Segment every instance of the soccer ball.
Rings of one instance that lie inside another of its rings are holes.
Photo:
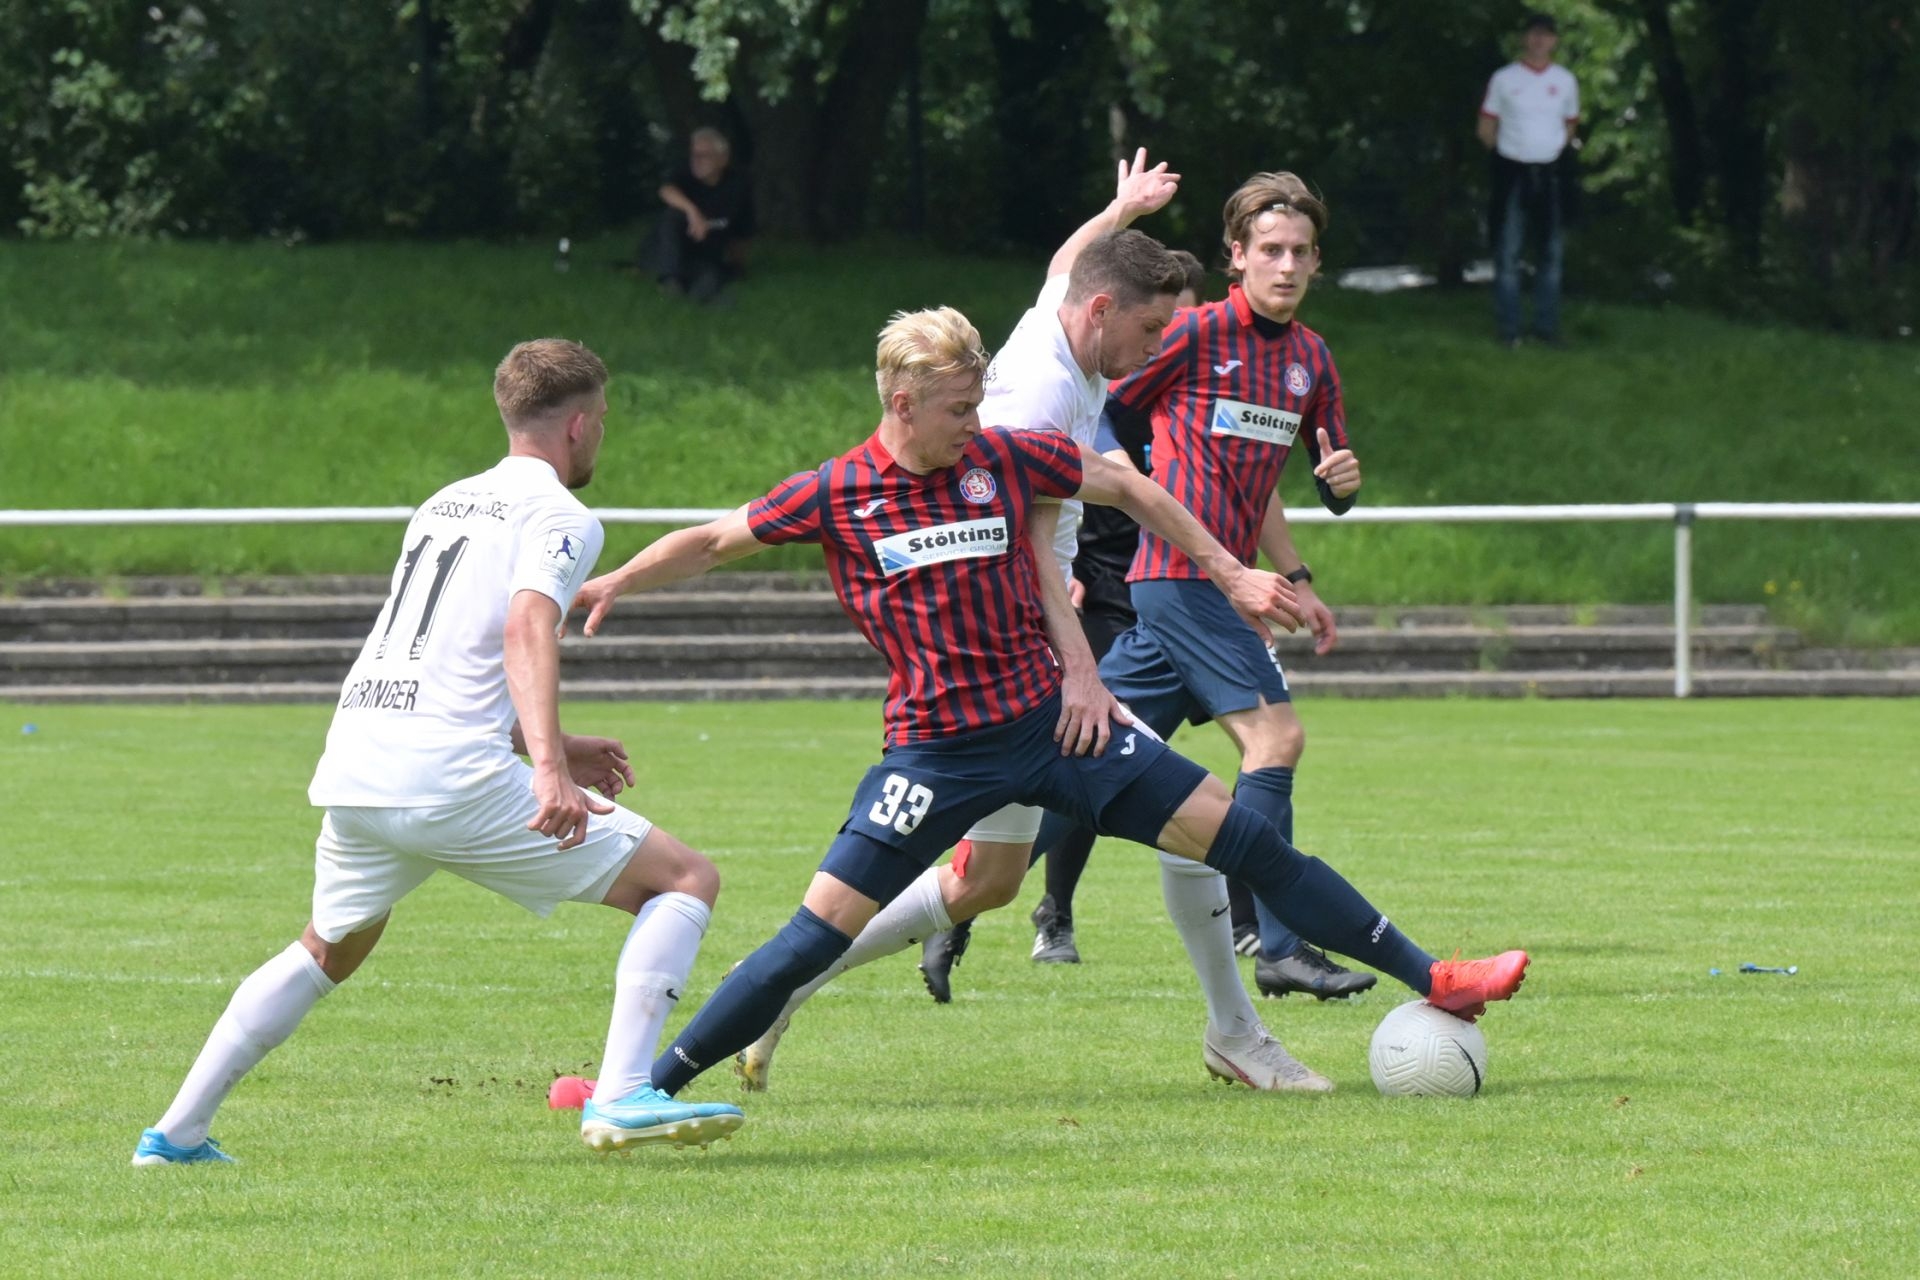
[[[1380,1093],[1391,1096],[1419,1095],[1467,1097],[1479,1093],[1487,1070],[1487,1046],[1480,1028],[1421,1000],[1401,1004],[1386,1015],[1372,1037],[1368,1055],[1371,1076]]]

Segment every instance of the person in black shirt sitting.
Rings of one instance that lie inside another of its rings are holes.
[[[708,303],[718,297],[724,284],[741,274],[747,245],[755,230],[750,185],[745,174],[731,163],[731,145],[720,130],[702,127],[690,135],[688,162],[673,169],[658,191],[665,208],[655,228],[651,261],[663,289]]]

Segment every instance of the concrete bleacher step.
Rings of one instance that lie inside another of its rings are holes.
[[[384,603],[386,578],[341,576],[321,579],[124,579],[107,590],[85,583],[9,583],[0,603],[0,697],[12,700],[125,700],[330,701]],[[1317,658],[1306,635],[1283,636],[1277,641],[1291,678],[1301,689],[1351,696],[1665,696],[1671,692],[1673,630],[1666,606],[1354,606],[1341,608],[1341,647]],[[882,662],[858,636],[819,574],[731,573],[625,600],[592,642],[574,634],[564,644],[567,694],[585,698],[879,697],[885,685]],[[1910,693],[1920,678],[1920,649],[1860,651],[1804,647],[1795,631],[1771,625],[1762,606],[1702,607],[1692,636],[1697,690],[1703,694]]]
[[[1669,697],[1673,688],[1672,671],[1629,672],[1475,672],[1296,674],[1291,679],[1296,690],[1318,696],[1361,698],[1460,697],[1542,698]],[[885,679],[826,678],[816,679],[621,680],[563,681],[563,697],[575,701],[627,700],[696,702],[777,699],[850,699],[878,701],[885,691]],[[329,703],[339,695],[338,684],[313,682],[32,685],[0,687],[0,701],[28,703]],[[1707,697],[1920,696],[1920,668],[1893,670],[1695,672],[1693,694]]]
[[[1645,626],[1476,628],[1435,626],[1414,632],[1361,627],[1343,629],[1339,648],[1324,657],[1310,654],[1312,639],[1303,633],[1279,638],[1278,647],[1290,671],[1313,676],[1368,673],[1605,670],[1638,671],[1672,667],[1672,629]],[[0,685],[86,684],[334,681],[342,679],[361,647],[364,620],[350,637],[69,640],[0,643]],[[564,669],[576,680],[798,679],[884,675],[880,657],[845,622],[834,632],[627,635],[611,630],[591,640],[572,634],[562,643]],[[1696,628],[1693,651],[1702,667],[1754,670],[1780,666],[1797,645],[1795,633],[1770,627]]]
[[[331,683],[337,687],[360,650],[363,641],[356,639],[149,640],[124,642],[0,643],[0,691],[16,685],[171,683]],[[563,667],[573,679],[644,679],[697,681],[703,679],[801,679],[840,676],[885,676],[881,659],[859,635],[841,634],[608,637],[587,640],[571,635],[562,643]]]

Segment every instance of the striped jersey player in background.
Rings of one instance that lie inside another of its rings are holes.
[[[1107,408],[1117,439],[1150,439],[1153,476],[1245,564],[1262,550],[1293,585],[1322,654],[1338,641],[1334,618],[1312,587],[1312,574],[1293,546],[1276,486],[1294,447],[1305,444],[1322,503],[1337,514],[1351,509],[1362,479],[1350,445],[1338,376],[1325,340],[1296,319],[1318,265],[1327,208],[1296,175],[1280,172],[1254,174],[1225,202],[1223,236],[1235,282],[1225,300],[1182,313],[1155,360],[1114,389]],[[1149,531],[1143,534],[1129,577],[1140,622],[1116,641],[1099,668],[1108,688],[1155,731],[1167,737],[1184,721],[1212,718],[1220,723],[1242,754],[1235,794],[1291,840],[1293,776],[1305,739],[1278,656],[1267,638],[1217,608],[1204,571],[1179,549]],[[1326,998],[1369,988],[1374,975],[1348,971],[1302,940],[1271,913],[1261,913],[1259,983],[1272,994],[1301,989]],[[1194,960],[1208,982],[1241,990],[1233,965],[1225,883],[1169,858],[1167,898],[1195,918],[1215,920]],[[1035,844],[1043,852],[1068,830],[1064,818],[1053,818]]]

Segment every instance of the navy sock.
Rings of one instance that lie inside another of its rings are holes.
[[[1288,928],[1324,948],[1362,961],[1394,977],[1424,997],[1430,992],[1432,959],[1385,918],[1349,883],[1321,860],[1304,855],[1285,842],[1265,819],[1238,801],[1230,807],[1205,858],[1206,864],[1226,875],[1246,880],[1253,892]]]
[[[1030,868],[1068,837],[1079,825],[1074,819],[1053,811],[1044,811],[1042,824],[1033,844],[1029,864]]]
[[[1243,927],[1252,927],[1258,930],[1258,914],[1255,902],[1245,882],[1236,878],[1230,878],[1228,883],[1229,891],[1230,920],[1237,935]]]
[[[1288,844],[1293,844],[1293,794],[1294,771],[1291,767],[1275,766],[1239,773],[1235,789],[1235,800],[1247,805],[1265,818]],[[1269,961],[1278,960],[1296,952],[1301,939],[1255,897],[1255,908],[1262,957]]]
[[[822,973],[851,946],[851,938],[803,906],[775,936],[744,960],[723,982],[652,1067],[653,1086],[673,1096],[711,1065],[722,1061],[754,1042],[771,1027],[793,992]]]
[[[1078,826],[1049,851],[1045,876],[1046,893],[1053,905],[1057,919],[1063,924],[1071,924],[1074,893],[1090,858],[1091,851],[1097,837],[1092,829]]]

